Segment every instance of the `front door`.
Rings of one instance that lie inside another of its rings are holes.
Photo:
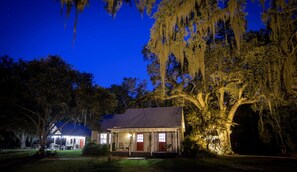
[[[84,144],[83,146],[83,139],[80,139],[80,148],[83,148]]]
[[[159,147],[159,151],[166,151],[166,133],[159,133],[158,135]]]
[[[137,139],[136,137],[137,141],[137,151],[143,151],[144,149],[144,137],[143,136],[145,135],[141,134],[137,134]]]

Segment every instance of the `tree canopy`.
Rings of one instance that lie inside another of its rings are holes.
[[[1,92],[6,93],[1,95],[0,99],[3,104],[1,102],[1,118],[5,121],[2,129],[10,128],[13,130],[21,129],[22,131],[34,133],[39,137],[40,151],[42,154],[46,144],[47,138],[53,131],[55,122],[62,121],[66,123],[70,121],[75,122],[81,122],[93,129],[99,128],[97,121],[99,120],[101,114],[112,112],[115,105],[114,96],[106,90],[93,84],[93,78],[91,74],[78,72],[58,56],[50,56],[48,57],[26,62],[22,60],[15,62],[10,57],[1,57],[0,69],[5,75],[1,81]],[[9,120],[14,122],[8,124]]]
[[[215,42],[220,31],[219,27],[222,26],[225,33],[223,38],[228,46],[235,51],[240,51],[242,37],[246,30],[246,14],[244,11],[246,4],[246,0],[212,0],[208,1],[202,0],[163,0],[159,2],[154,0],[137,0],[133,2],[142,14],[145,10],[149,16],[152,12],[155,19],[155,23],[151,29],[151,34],[149,43],[150,51],[156,55],[159,60],[160,66],[160,70],[163,86],[165,83],[165,74],[169,55],[174,55],[183,66],[185,58],[188,62],[189,73],[194,76],[200,73],[205,80],[205,54],[207,46]],[[295,20],[296,8],[296,2],[292,0],[285,1],[281,0],[261,0],[257,2],[262,3],[263,11],[263,20],[266,24],[269,31],[270,37],[275,44],[280,45],[279,50],[285,52],[286,56],[282,58],[278,68],[286,68],[283,70],[279,69],[278,77],[279,82],[278,85],[282,85],[286,90],[291,90],[292,83],[291,82],[296,58],[295,54],[296,42],[296,24]],[[87,0],[61,0],[61,9],[66,6],[68,15],[73,6],[76,13],[83,11],[90,1]],[[131,0],[105,0],[106,4],[105,8],[113,17],[124,3],[132,4]],[[227,29],[234,36],[230,39],[227,35]],[[76,27],[77,20],[76,18],[74,27]],[[152,9],[158,5],[155,11]],[[74,33],[76,32],[76,28],[74,28]],[[275,89],[280,91],[283,89]]]
[[[213,142],[221,143],[221,153],[230,152],[231,145],[230,140],[231,129],[235,113],[239,106],[245,104],[253,104],[253,109],[259,112],[269,111],[273,127],[282,147],[289,146],[284,141],[280,114],[277,112],[280,106],[290,104],[296,95],[296,81],[297,73],[296,69],[297,25],[296,21],[297,5],[296,0],[260,0],[255,2],[261,4],[263,9],[262,18],[267,27],[263,31],[246,33],[246,0],[163,0],[159,1],[151,0],[137,0],[133,2],[142,14],[145,11],[154,17],[155,21],[150,33],[150,39],[147,46],[148,56],[153,62],[149,69],[154,82],[158,88],[160,82],[163,92],[163,100],[175,98],[185,100],[193,104],[195,108],[193,115],[188,115],[193,125],[200,129],[193,133],[193,136],[205,149],[216,146]],[[129,0],[106,0],[106,9],[113,17],[124,3],[133,3]],[[77,1],[69,0],[61,0],[62,6],[67,6],[68,12],[73,5],[76,12],[82,11],[89,2],[85,0]],[[208,136],[215,136],[211,139],[218,139],[220,142],[209,139]],[[263,129],[263,122],[261,117],[260,121]]]

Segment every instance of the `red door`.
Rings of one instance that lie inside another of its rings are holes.
[[[84,144],[83,146],[83,139],[80,139],[80,148],[83,148]]]
[[[137,134],[137,139],[136,137],[137,141],[137,151],[143,151],[144,149],[144,141],[143,134]]]
[[[166,151],[166,134],[164,133],[159,133],[158,137],[159,143],[159,151]]]

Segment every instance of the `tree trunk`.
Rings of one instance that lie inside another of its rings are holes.
[[[232,125],[235,114],[238,108],[242,103],[243,100],[245,100],[244,98],[240,98],[235,104],[233,104],[230,110],[227,115],[227,121],[225,121],[225,126],[219,134],[220,141],[222,154],[233,154],[231,143],[231,132],[232,134],[231,125]]]
[[[41,156],[44,156],[45,154],[46,143],[47,135],[44,129],[43,130],[40,135],[39,137],[40,141],[39,139],[40,146],[39,151],[38,151]]]
[[[46,142],[44,137],[42,135],[40,138],[40,146],[39,151],[38,151],[41,156],[44,156],[45,154],[45,150]]]
[[[27,135],[25,131],[22,131],[21,134],[21,139],[20,137],[21,145],[21,149],[25,149],[26,147],[26,145]]]
[[[231,129],[231,125],[227,124],[225,129],[222,129],[221,133],[219,133],[220,144],[220,148],[221,154],[233,154],[231,143],[231,139],[230,139],[231,137],[230,136],[232,132]]]

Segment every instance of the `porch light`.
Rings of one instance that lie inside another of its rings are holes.
[[[130,133],[128,133],[128,138],[132,138],[132,134]]]

